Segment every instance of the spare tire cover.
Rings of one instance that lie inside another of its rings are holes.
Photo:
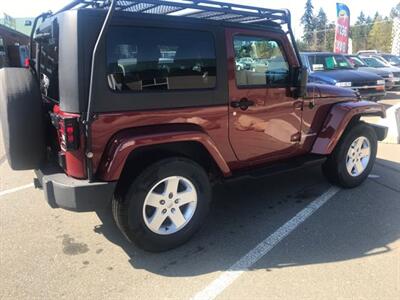
[[[44,125],[42,111],[42,103],[41,94],[38,82],[31,70],[26,68],[4,68],[0,70],[0,118],[6,155],[11,168],[15,170],[22,170],[35,169],[39,167],[45,155],[45,147]]]

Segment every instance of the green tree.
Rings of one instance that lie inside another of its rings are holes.
[[[334,49],[334,42],[335,38],[336,26],[335,22],[332,22],[327,25],[326,38],[326,45],[325,50],[329,51],[333,51]]]
[[[373,22],[367,19],[370,17],[367,18],[363,12],[361,11],[354,26],[351,27],[351,36],[353,43],[353,52],[356,52],[360,50],[364,50],[368,48],[368,39],[369,33],[371,29],[371,24],[368,24],[368,22]]]
[[[300,51],[304,51],[308,50],[309,47],[308,46],[303,40],[299,39],[297,41],[296,39],[296,44],[299,50]]]
[[[304,31],[303,37],[303,41],[309,45],[311,45],[313,41],[314,37],[315,23],[314,11],[313,13],[314,8],[312,4],[312,0],[307,0],[305,7],[305,12],[301,19],[301,23],[303,26],[303,33]]]
[[[379,14],[375,16],[371,31],[369,32],[368,39],[368,48],[372,49],[376,49],[385,52],[390,52],[391,48],[391,37],[393,22],[386,18],[382,18]]]
[[[316,45],[313,47],[317,50],[326,50],[327,36],[328,23],[328,19],[326,14],[322,8],[321,7],[316,17],[314,23],[315,21],[316,41]]]

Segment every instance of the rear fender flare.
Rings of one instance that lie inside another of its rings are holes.
[[[97,174],[98,178],[105,181],[117,181],[120,177],[127,159],[132,152],[143,147],[179,142],[197,142],[204,146],[224,176],[228,176],[231,175],[231,170],[215,144],[207,134],[203,132],[195,130],[189,130],[170,132],[159,132],[151,134],[139,135],[133,130],[124,130],[113,137],[110,141],[101,161]]]
[[[314,154],[329,155],[333,151],[346,129],[354,119],[363,116],[378,116],[384,119],[385,115],[385,108],[380,104],[367,101],[359,101],[357,102],[345,102],[339,103],[333,106],[328,114],[325,122],[315,141],[311,152]]]

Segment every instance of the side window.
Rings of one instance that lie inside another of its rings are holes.
[[[216,59],[213,35],[209,32],[155,28],[129,27],[111,27],[108,33],[107,42],[107,79],[110,88],[115,91],[132,91],[139,92],[152,90],[159,91],[194,89],[208,89],[216,87]]]
[[[289,66],[287,61],[284,56],[281,48],[277,41],[271,40],[261,37],[245,36],[239,35],[234,37],[235,67],[236,65],[236,82],[239,87],[264,86],[275,87],[282,87],[287,86],[289,77]]]

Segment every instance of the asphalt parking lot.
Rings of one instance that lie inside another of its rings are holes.
[[[380,144],[377,162],[369,179],[361,186],[352,190],[342,190],[332,187],[325,181],[319,168],[314,167],[262,179],[236,181],[214,187],[212,211],[205,226],[190,242],[179,248],[165,253],[153,254],[142,251],[124,240],[114,225],[109,212],[95,213],[77,213],[51,208],[46,203],[42,192],[31,187],[33,172],[14,172],[10,170],[0,146],[0,299],[70,298],[79,299],[107,298],[118,299],[195,299],[215,297],[223,299],[400,299],[400,145]],[[383,103],[389,107],[400,102],[400,93],[391,93]]]

